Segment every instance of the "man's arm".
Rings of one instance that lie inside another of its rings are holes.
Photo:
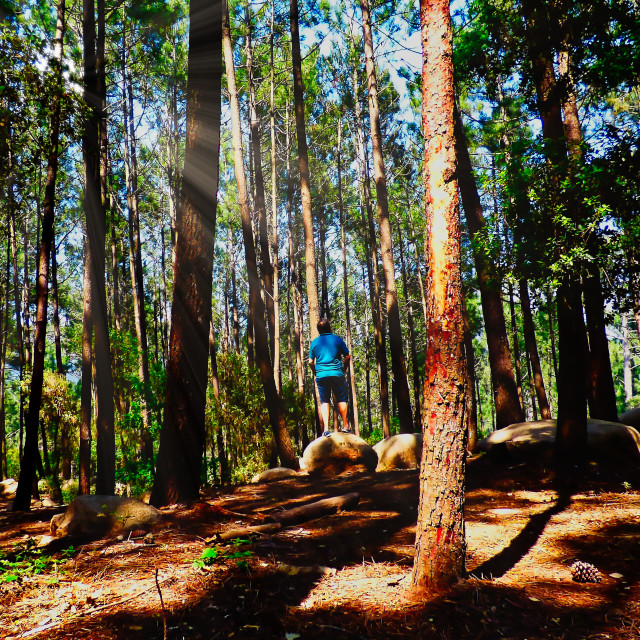
[[[350,354],[346,354],[343,358],[343,367],[342,365],[343,371],[345,371],[346,372],[349,367],[349,363],[351,359],[351,355]]]

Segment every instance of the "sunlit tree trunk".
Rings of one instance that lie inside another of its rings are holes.
[[[412,576],[413,590],[419,594],[448,587],[462,578],[465,572],[464,487],[465,450],[466,445],[465,390],[466,373],[465,369],[460,260],[460,233],[453,124],[454,99],[452,57],[452,34],[448,0],[421,0],[421,15],[423,54],[423,97],[422,118],[425,144],[424,161],[427,250],[427,305],[428,313],[425,376],[425,416],[423,422],[424,443],[420,474],[420,498],[416,531],[416,551]]]
[[[515,366],[516,381],[518,401],[524,417],[526,420],[526,413],[523,400],[523,388],[519,342],[518,328],[517,323],[513,286],[511,282],[508,285],[508,289],[510,316],[511,330],[513,350],[513,355]]]
[[[474,254],[478,285],[480,292],[491,376],[496,417],[496,428],[500,429],[510,424],[524,421],[524,414],[519,399],[507,334],[506,323],[502,301],[500,280],[480,251],[475,250]],[[467,227],[472,238],[481,233],[486,225],[473,171],[460,115],[456,108],[454,121],[458,178],[463,208]]]
[[[6,361],[10,307],[10,298],[9,294],[10,278],[10,263],[11,259],[10,252],[9,234],[7,232],[6,237],[7,246],[6,257],[6,266],[5,279],[0,298],[0,311],[1,315],[0,320],[0,479],[8,478],[7,461],[6,420],[5,398],[6,394],[6,379],[5,375],[6,367]]]
[[[284,417],[281,401],[275,385],[273,370],[269,356],[266,327],[264,322],[265,312],[264,304],[260,295],[260,286],[253,234],[251,224],[250,208],[243,162],[243,150],[239,101],[236,83],[227,4],[224,1],[223,41],[232,123],[232,138],[235,172],[241,215],[249,289],[250,307],[253,311],[256,361],[260,372],[274,440],[282,466],[298,469],[298,463]]]
[[[466,382],[467,388],[467,401],[466,405],[467,423],[467,451],[473,453],[476,448],[478,436],[478,400],[479,394],[476,393],[476,388],[477,382],[475,372],[475,363],[473,341],[469,320],[467,307],[463,295],[463,310],[465,357],[467,376]]]
[[[187,78],[187,123],[185,160],[182,182],[181,211],[178,220],[174,273],[174,288],[165,405],[154,484],[150,502],[160,505],[197,499],[199,493],[205,438],[205,413],[212,297],[212,282],[218,182],[221,104],[222,58],[222,3],[210,3],[203,0],[192,0],[190,4],[189,51]]]
[[[628,313],[623,313],[621,318],[622,330],[623,365],[623,380],[625,400],[625,408],[629,409],[634,394],[632,369],[631,362],[631,353],[629,340]]]
[[[13,511],[24,511],[30,509],[32,491],[38,456],[38,431],[45,362],[49,276],[54,232],[56,184],[59,160],[58,149],[61,116],[63,43],[65,30],[65,0],[58,0],[53,59],[52,63],[55,76],[55,90],[52,97],[52,110],[42,223],[42,233],[38,257],[36,296],[36,330],[34,340],[34,356],[29,401],[29,408],[26,421],[26,437],[24,454],[21,462],[19,480],[13,507]]]
[[[385,292],[387,316],[389,328],[389,341],[401,432],[409,433],[413,431],[413,420],[405,359],[403,351],[403,335],[398,304],[393,251],[393,244],[389,212],[386,176],[382,152],[382,138],[378,100],[378,92],[369,4],[369,0],[360,0],[362,15],[370,122],[380,239],[380,246],[385,283]]]
[[[90,243],[85,238],[84,249],[83,288],[82,354],[81,359],[81,388],[80,411],[79,448],[79,495],[88,495],[91,491],[90,477],[91,457],[91,426],[93,411],[92,405],[93,357],[93,351],[92,347],[93,337],[91,270],[91,250]]]

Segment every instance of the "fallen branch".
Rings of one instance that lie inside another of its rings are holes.
[[[215,544],[234,539],[275,532],[286,526],[306,521],[341,510],[346,510],[359,502],[360,493],[350,493],[343,495],[324,499],[305,505],[274,513],[267,514],[264,519],[270,521],[264,524],[244,527],[223,532],[217,532],[212,537],[205,540],[206,544]]]
[[[269,514],[267,518],[269,520],[282,525],[288,525],[306,521],[331,513],[347,509],[355,505],[359,502],[360,494],[355,492],[324,499],[305,505],[286,510],[281,512]]]
[[[239,538],[248,537],[258,534],[272,533],[281,529],[281,524],[278,522],[271,522],[265,524],[249,526],[231,530],[224,532],[215,533],[213,537],[205,539],[205,543],[207,544],[223,542]]]

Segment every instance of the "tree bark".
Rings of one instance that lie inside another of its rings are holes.
[[[268,348],[266,327],[264,322],[265,312],[264,304],[260,295],[260,285],[253,234],[251,224],[250,208],[244,171],[239,100],[235,77],[235,72],[230,32],[228,5],[224,1],[223,34],[223,42],[232,120],[232,137],[235,171],[241,215],[249,288],[250,307],[253,311],[256,359],[260,372],[274,440],[277,448],[281,464],[294,469],[298,469],[298,463],[288,431],[282,408],[281,400],[277,392]]]
[[[52,111],[42,223],[42,233],[38,258],[38,273],[36,291],[36,330],[34,340],[34,356],[29,401],[29,408],[26,421],[26,437],[24,454],[20,466],[20,474],[13,507],[14,511],[29,511],[38,455],[38,431],[45,362],[49,276],[54,233],[56,184],[59,159],[58,142],[59,144],[63,81],[62,72],[63,44],[65,29],[65,0],[58,0],[53,60],[56,88],[52,97]]]
[[[515,310],[515,305],[513,287],[510,281],[508,288],[510,316],[513,350],[513,354],[515,366],[516,382],[518,401],[526,421],[526,412],[523,400],[523,389],[519,343],[519,339],[516,315]]]
[[[354,67],[353,76],[355,101],[354,106],[354,117],[356,133],[356,142],[358,149],[358,166],[362,191],[361,196],[362,234],[364,240],[367,266],[369,297],[371,308],[379,386],[381,418],[383,437],[387,439],[390,435],[389,390],[385,331],[381,300],[380,285],[378,274],[377,241],[374,227],[368,166],[366,150],[362,128],[358,92],[358,80],[357,69]]]
[[[390,221],[386,177],[382,151],[382,139],[378,101],[378,92],[371,27],[369,0],[360,0],[362,13],[365,59],[369,104],[369,110],[378,214],[381,253],[385,283],[385,293],[389,331],[389,341],[401,432],[408,433],[413,432],[413,420],[407,374],[403,348],[403,337],[397,295],[391,226]]]
[[[7,243],[5,280],[0,299],[0,311],[1,315],[0,320],[0,479],[4,480],[8,477],[7,462],[6,419],[5,399],[6,391],[6,379],[5,375],[6,367],[6,356],[8,340],[8,332],[10,308],[9,283],[10,283],[10,268],[11,260],[9,234],[7,232],[6,239]]]
[[[340,222],[343,277],[343,287],[345,311],[345,319],[347,339],[347,346],[351,355],[349,362],[349,376],[351,395],[351,401],[354,430],[355,435],[360,435],[360,430],[355,375],[350,310],[346,246],[345,226],[344,205],[342,191],[342,132],[343,122],[341,113],[338,125],[337,160],[338,203]]]
[[[290,23],[292,54],[293,87],[296,131],[298,148],[300,183],[300,189],[305,248],[305,262],[307,295],[309,307],[309,314],[310,336],[312,341],[318,335],[317,324],[319,317],[319,310],[314,237],[308,153],[304,107],[304,89],[302,75],[302,67],[299,30],[299,14],[297,0],[290,0]]]
[[[219,167],[222,65],[222,4],[193,0],[190,4],[189,50],[187,80],[187,122],[185,160],[182,182],[181,209],[178,218],[174,273],[174,288],[165,405],[154,484],[150,502],[157,506],[198,499],[205,440],[205,413],[212,297],[212,281]]]
[[[82,355],[81,372],[81,393],[79,447],[79,495],[89,495],[91,491],[90,469],[91,465],[91,425],[93,412],[92,407],[93,355],[92,343],[93,339],[91,268],[92,259],[90,243],[85,239],[84,248],[83,291]]]
[[[425,407],[428,412],[423,421],[424,442],[420,474],[420,498],[416,531],[416,551],[412,576],[412,589],[419,594],[449,587],[463,577],[465,572],[464,477],[467,422],[465,416],[465,368],[460,261],[460,231],[454,136],[454,102],[452,56],[452,34],[448,0],[421,0],[421,15],[423,54],[423,97],[422,118],[425,143],[424,158],[425,199],[427,242],[427,304],[428,314],[425,374]]]
[[[496,417],[496,428],[500,429],[511,424],[524,421],[524,413],[518,398],[518,391],[511,358],[501,294],[501,285],[489,261],[485,260],[481,251],[474,245],[473,250],[486,334]],[[458,183],[467,227],[472,238],[479,237],[486,225],[459,112],[456,108],[454,119]]]
[[[546,393],[538,351],[534,327],[528,286],[526,280],[521,279],[519,284],[520,300],[523,317],[523,327],[525,342],[529,360],[531,366],[536,396],[542,419],[551,419],[551,414],[549,404]]]
[[[150,381],[147,326],[140,228],[138,181],[138,167],[135,135],[132,79],[126,68],[126,50],[127,46],[125,30],[123,31],[121,63],[122,67],[122,95],[124,138],[124,158],[128,212],[129,258],[136,335],[139,349],[138,356],[138,374],[142,387],[142,430],[140,436],[140,452],[143,460],[150,461],[153,457],[153,443],[150,431]]]

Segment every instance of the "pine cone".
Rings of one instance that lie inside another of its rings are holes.
[[[601,583],[602,576],[596,567],[592,564],[580,561],[576,561],[570,568],[573,580],[580,583],[593,582]]]

